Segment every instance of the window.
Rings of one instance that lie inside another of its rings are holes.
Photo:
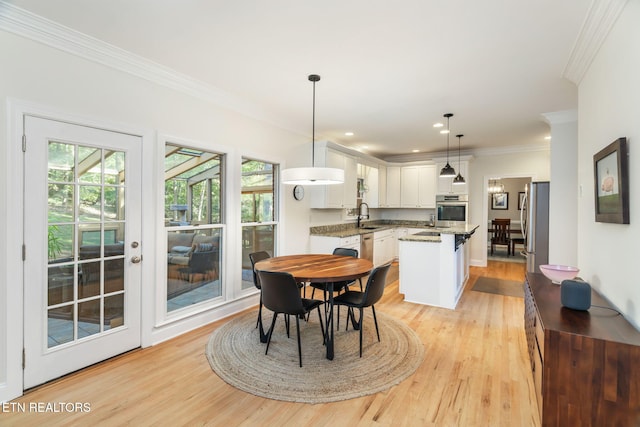
[[[165,202],[164,207],[165,225],[167,232],[167,311],[170,312],[222,296],[221,273],[223,220],[222,213],[222,193],[224,174],[224,155],[185,147],[175,144],[167,143],[165,149]]]
[[[266,251],[275,256],[275,240],[277,225],[277,219],[275,183],[275,173],[276,165],[260,161],[242,158],[241,195],[242,248],[242,290],[254,287],[249,254],[258,251]]]

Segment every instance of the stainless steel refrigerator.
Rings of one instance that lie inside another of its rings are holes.
[[[525,243],[525,249],[524,253],[527,261],[527,272],[533,272],[540,273],[539,265],[548,264],[549,252],[549,182],[533,182],[525,188],[525,193],[523,207],[521,214],[521,221]]]

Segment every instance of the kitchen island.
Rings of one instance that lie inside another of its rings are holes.
[[[476,224],[457,227],[443,228],[438,227],[425,231],[399,238],[399,267],[400,271],[399,290],[405,297],[405,301],[416,303],[436,306],[451,309],[455,309],[469,275],[469,262],[467,241],[473,234],[478,227]]]

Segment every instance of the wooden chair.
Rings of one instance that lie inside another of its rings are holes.
[[[492,224],[493,234],[491,238],[491,255],[493,255],[495,246],[500,245],[506,246],[507,248],[508,255],[511,255],[510,221],[511,223],[511,219],[496,219],[498,218],[492,220]]]

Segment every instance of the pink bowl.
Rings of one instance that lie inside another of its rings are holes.
[[[579,272],[579,269],[575,267],[562,265],[540,265],[541,272],[555,284],[560,284],[563,280],[567,280],[575,278]]]

